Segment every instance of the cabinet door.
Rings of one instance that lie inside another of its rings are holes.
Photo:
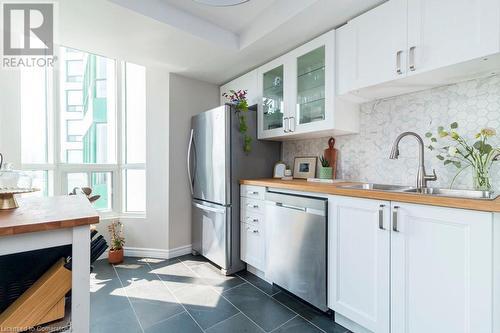
[[[329,307],[335,311],[375,333],[389,333],[389,315],[390,247],[390,202],[334,196],[329,198],[329,303]]]
[[[265,242],[262,228],[256,225],[245,223],[240,223],[240,236],[241,242],[240,246],[241,256],[241,260],[254,267],[261,271],[265,271]]]
[[[260,96],[258,86],[258,74],[256,69],[252,71],[247,73],[220,87],[220,91],[221,97],[221,105],[228,101],[221,95],[224,93],[229,93],[230,90],[247,90],[247,98],[249,106],[257,104],[260,102]]]
[[[258,139],[271,138],[284,135],[284,125],[285,112],[287,105],[286,98],[288,98],[288,90],[285,86],[288,79],[286,70],[288,68],[281,57],[259,68],[258,82],[261,99],[258,105]]]
[[[500,1],[496,0],[408,0],[408,31],[409,65],[410,69],[409,74],[422,72],[490,55],[499,52],[500,34]]]
[[[334,95],[334,45],[335,31],[331,31],[300,47],[291,53],[293,63],[291,67],[292,77],[294,77],[292,84],[294,112],[290,115],[291,132],[306,133],[312,131],[316,131],[333,127]]]
[[[492,234],[492,213],[407,204],[393,203],[393,214],[392,221],[394,230],[391,236],[391,332],[410,333],[441,333],[445,332],[462,333],[486,333],[492,332]]]
[[[346,25],[337,30],[338,34],[337,52],[338,60],[337,68],[338,74],[339,93],[344,94],[362,88],[397,79],[406,75],[407,24],[407,0],[391,0],[352,20]]]

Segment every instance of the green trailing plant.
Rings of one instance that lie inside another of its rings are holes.
[[[108,226],[108,230],[110,234],[111,240],[111,250],[115,251],[116,250],[121,250],[123,247],[125,243],[125,239],[123,235],[123,225],[120,221],[117,221],[113,222]]]
[[[239,132],[241,133],[243,140],[243,150],[246,154],[251,152],[251,145],[253,140],[251,136],[247,133],[248,129],[247,114],[249,109],[248,102],[246,98],[247,90],[230,90],[229,93],[223,93],[222,96],[226,98],[230,104],[234,105],[239,121]]]
[[[320,156],[319,159],[322,167],[330,167],[330,163],[329,162],[324,156]]]
[[[444,166],[454,166],[458,171],[451,183],[450,187],[452,187],[458,176],[467,168],[472,167],[473,173],[474,188],[478,190],[491,190],[490,170],[493,163],[499,160],[500,154],[500,148],[492,146],[487,140],[497,135],[496,130],[492,128],[482,128],[475,136],[475,142],[469,143],[463,136],[458,133],[459,124],[454,122],[447,128],[439,125],[436,135],[431,132],[426,133],[426,137],[430,140],[430,144],[426,147],[430,150],[437,153],[436,158],[443,162]],[[447,141],[442,145],[438,147],[438,140]]]

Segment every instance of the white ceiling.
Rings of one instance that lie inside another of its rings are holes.
[[[186,0],[59,0],[59,42],[65,45],[150,66],[161,66],[172,72],[210,82],[221,84],[256,67],[341,24],[386,0],[251,0],[243,5],[228,7],[210,7]]]
[[[162,0],[168,4],[174,6],[190,14],[204,19],[227,30],[231,31],[238,34],[245,28],[248,26],[263,12],[275,2],[274,0],[251,0],[238,6],[220,7],[213,7],[201,4],[191,0]]]

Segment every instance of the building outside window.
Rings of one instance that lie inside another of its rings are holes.
[[[63,47],[58,49],[59,66],[53,70],[47,69],[32,69],[24,70],[21,76],[22,112],[22,167],[26,170],[30,170],[34,179],[34,185],[43,190],[36,195],[57,195],[68,194],[76,187],[90,186],[94,193],[102,196],[94,205],[104,215],[145,214],[146,178],[145,143],[145,114],[146,110],[145,87],[145,67]],[[36,119],[35,125],[31,119]]]

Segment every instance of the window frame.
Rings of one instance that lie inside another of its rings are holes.
[[[127,146],[125,125],[126,117],[126,79],[125,70],[127,62],[95,54],[99,56],[115,60],[115,99],[116,103],[114,112],[116,117],[115,143],[116,147],[116,162],[108,164],[98,164],[70,163],[63,161],[62,150],[63,136],[62,127],[62,112],[81,112],[67,110],[68,102],[66,91],[64,103],[61,99],[61,82],[66,79],[67,73],[61,62],[47,73],[46,97],[47,103],[46,111],[47,115],[47,132],[49,137],[47,141],[48,154],[46,163],[23,163],[21,169],[28,171],[42,171],[47,172],[48,195],[67,195],[68,184],[67,175],[71,173],[86,173],[90,183],[91,181],[91,174],[95,172],[111,172],[111,210],[97,210],[102,218],[145,218],[147,214],[147,206],[143,212],[126,212],[126,169],[140,169],[146,172],[146,163],[127,164],[125,159]],[[62,46],[56,46],[54,50],[56,56],[61,59],[60,54]],[[65,70],[63,76],[60,70]],[[67,128],[64,134],[68,135]]]

